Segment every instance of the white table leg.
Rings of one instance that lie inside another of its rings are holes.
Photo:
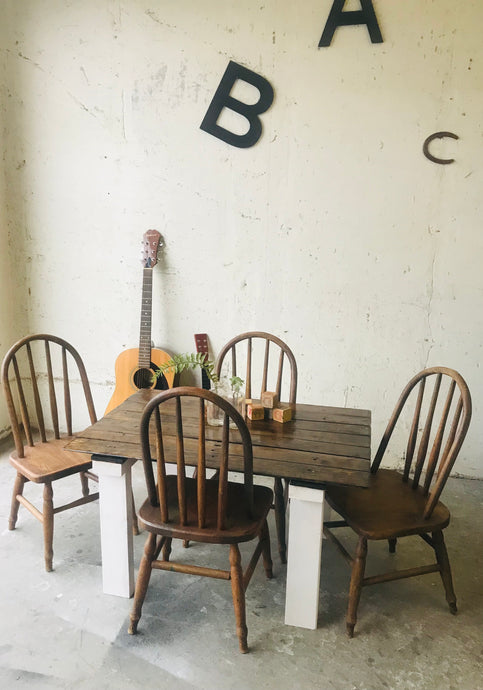
[[[316,629],[317,625],[320,582],[322,542],[324,490],[290,484],[289,489],[290,512],[288,540],[288,551],[285,618],[285,624],[312,629]]]
[[[135,461],[130,459],[120,463],[104,461],[101,456],[93,456],[93,471],[99,475],[100,529],[101,541],[103,588],[104,593],[130,598],[134,594],[133,544],[132,521],[132,499],[131,468]]]

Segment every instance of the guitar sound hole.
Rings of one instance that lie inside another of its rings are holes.
[[[153,373],[150,369],[144,368],[136,371],[133,378],[135,386],[139,389],[145,389],[153,387]]]
[[[153,378],[154,374],[153,371],[157,368],[155,364],[151,364],[152,368],[150,369],[146,368],[138,369],[133,376],[134,385],[139,389],[145,389],[154,388],[158,390],[165,390],[169,388],[166,378],[162,375],[156,379],[156,385],[153,386]]]

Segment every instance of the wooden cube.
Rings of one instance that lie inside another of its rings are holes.
[[[243,417],[246,417],[247,415],[247,406],[252,404],[253,403],[252,399],[245,398],[242,402],[242,408],[241,412]]]
[[[253,404],[247,404],[247,417],[252,420],[263,420],[265,412],[263,405]]]
[[[275,421],[283,423],[290,421],[292,418],[292,410],[290,406],[280,406],[280,405],[273,409],[272,413],[272,417]]]
[[[269,391],[263,391],[261,401],[264,407],[271,409],[275,408],[279,402],[277,393]]]

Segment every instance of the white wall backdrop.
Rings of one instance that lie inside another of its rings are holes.
[[[15,256],[10,253],[10,236],[13,225],[8,222],[9,216],[10,194],[6,188],[7,178],[6,163],[0,167],[0,293],[0,357],[6,352],[12,342],[23,333],[19,321],[26,318],[25,299],[18,299],[17,286],[13,276],[17,267],[10,265]],[[10,128],[7,123],[6,115],[7,111],[6,60],[0,58],[0,133],[3,151],[2,161],[6,161],[8,147],[7,143]],[[8,418],[4,397],[0,394],[0,439],[9,432]],[[4,46],[8,33],[8,26],[0,20],[0,45]],[[3,50],[0,55],[4,55]]]
[[[0,6],[2,87],[1,94],[2,141],[6,196],[0,215],[3,228],[0,325],[2,350],[7,348],[10,301],[14,303],[15,332],[51,331],[70,340],[83,354],[101,413],[114,388],[114,360],[121,349],[138,346],[141,291],[141,238],[148,227],[160,230],[167,244],[154,271],[153,338],[157,346],[174,353],[194,350],[193,333],[208,332],[214,354],[235,333],[253,329],[269,330],[288,341],[298,359],[300,401],[371,408],[376,442],[402,387],[421,367],[440,364],[458,369],[468,381],[474,400],[474,421],[455,470],[469,476],[483,476],[481,414],[483,385],[480,369],[483,289],[481,216],[483,89],[481,34],[483,7],[480,1],[373,0],[384,42],[372,45],[365,26],[339,28],[330,48],[317,48],[333,0],[280,1],[190,0],[3,0]],[[263,116],[263,136],[252,149],[235,148],[198,129],[230,59],[268,78],[276,93],[273,105]],[[453,165],[435,165],[422,156],[425,137],[442,130],[456,133],[460,140],[445,139],[433,144],[434,154],[456,159]],[[5,237],[10,238],[8,263],[3,257]]]

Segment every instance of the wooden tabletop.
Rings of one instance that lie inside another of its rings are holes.
[[[271,420],[254,421],[246,420],[252,437],[254,474],[321,483],[329,483],[368,486],[371,448],[371,411],[354,409],[303,404],[296,404],[295,419],[284,424]],[[139,424],[144,405],[159,391],[139,390],[98,422],[77,434],[75,439],[68,444],[69,450],[104,456],[112,462],[121,462],[127,458],[141,459]],[[195,399],[186,399],[183,403],[184,430],[185,437],[195,437],[197,433]],[[216,449],[221,440],[221,428],[206,426],[206,435]],[[242,470],[242,463],[236,452],[239,444],[231,443],[233,457],[230,462],[232,470]],[[189,408],[191,404],[193,411],[193,428],[189,423]],[[216,462],[207,457],[207,466],[216,467]],[[164,404],[169,407],[172,400]]]

